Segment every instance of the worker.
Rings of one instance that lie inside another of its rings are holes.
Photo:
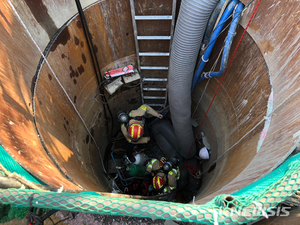
[[[118,113],[118,119],[121,123],[121,130],[123,134],[128,142],[128,144],[126,150],[126,154],[131,162],[135,162],[135,159],[132,154],[134,148],[136,144],[146,144],[150,139],[150,137],[143,137],[144,132],[145,128],[145,117],[144,117],[146,113],[158,118],[161,119],[163,118],[163,115],[158,113],[152,108],[149,106],[145,104],[144,104],[135,110],[133,110],[129,113],[127,117],[126,118],[126,113],[122,112]]]
[[[174,156],[172,156],[166,161],[164,157],[160,159],[162,160],[152,159],[151,160],[147,166],[146,173],[147,174],[145,175],[150,174],[153,176],[152,183],[154,190],[161,193],[168,193],[171,191],[175,190],[177,187],[177,181],[180,177],[180,173],[178,165],[179,161],[178,157]]]

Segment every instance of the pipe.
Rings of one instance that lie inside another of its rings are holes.
[[[174,129],[171,123],[165,119],[162,119],[153,124],[152,128],[152,132],[157,144],[162,151],[168,159],[174,155],[178,156],[180,159],[180,161],[182,161],[181,157],[178,152],[180,151],[177,139],[175,134]]]
[[[238,5],[235,11],[233,20],[230,26],[226,40],[221,63],[220,70],[221,71],[215,72],[205,72],[203,76],[199,78],[195,85],[195,87],[198,83],[207,78],[214,77],[218,77],[223,75],[227,66],[229,57],[229,55],[233,39],[234,38],[236,29],[242,13],[242,11],[244,7],[243,3],[238,3]]]
[[[220,14],[223,7],[225,8],[230,0],[220,0],[220,1],[215,8],[209,19],[206,30],[204,36],[203,40],[203,44],[207,45],[209,42],[215,26],[218,22],[217,20]]]
[[[196,146],[191,147],[194,139],[191,123],[191,92],[190,90],[196,62],[200,46],[209,17],[219,0],[182,0],[173,40],[170,61],[170,65],[168,79],[168,88],[170,110],[175,133],[178,140],[181,155],[186,158],[192,158],[196,152]]]
[[[95,74],[100,94],[101,98],[101,102],[102,102],[105,119],[106,128],[107,132],[107,137],[109,144],[111,139],[114,125],[113,124],[113,118],[112,113],[105,95],[103,89],[102,87],[101,89],[101,84],[103,83],[103,79],[101,74],[101,70],[99,65],[97,56],[92,39],[92,37],[88,27],[84,13],[81,5],[80,0],[75,0],[78,11],[81,21],[84,32],[88,46],[90,54],[92,61],[93,67]],[[107,111],[107,109],[111,117],[111,132],[109,132],[109,127],[108,122],[109,120]],[[99,79],[100,76],[100,81]]]
[[[228,18],[231,14],[238,2],[238,0],[232,0],[229,4],[222,16],[218,25],[213,33],[207,48],[204,54],[201,59],[201,62],[199,66],[193,79],[192,86],[192,91],[193,91],[200,76],[203,70],[206,63],[207,62],[208,62],[211,51],[212,51],[217,39],[217,38],[221,32]]]

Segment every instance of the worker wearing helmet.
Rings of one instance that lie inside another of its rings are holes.
[[[177,181],[180,177],[180,173],[178,165],[179,160],[176,156],[172,156],[168,161],[166,161],[163,156],[161,160],[153,159],[152,158],[148,165],[146,170],[148,174],[152,173],[153,177],[152,184],[155,190],[160,192],[167,193],[176,189],[177,187]]]
[[[132,110],[129,114],[129,119],[128,123],[122,123],[121,126],[121,130],[127,141],[128,141],[129,145],[127,146],[126,153],[130,160],[134,162],[135,160],[133,156],[132,155],[133,149],[135,144],[143,144],[147,143],[150,139],[150,137],[143,137],[144,131],[145,121],[144,117],[146,113],[158,118],[162,119],[163,115],[158,113],[152,108],[145,104],[136,109],[137,110]]]

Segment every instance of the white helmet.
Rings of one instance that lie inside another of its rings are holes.
[[[208,160],[209,158],[209,153],[206,147],[202,147],[204,148],[201,148],[199,152],[199,156],[201,159]]]

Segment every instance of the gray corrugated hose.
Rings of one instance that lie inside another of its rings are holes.
[[[168,82],[169,102],[172,121],[180,148],[180,154],[186,158],[192,158],[196,152],[195,144],[190,151],[194,138],[191,123],[191,85],[198,53],[208,20],[211,14],[219,0],[182,0],[172,45]]]

